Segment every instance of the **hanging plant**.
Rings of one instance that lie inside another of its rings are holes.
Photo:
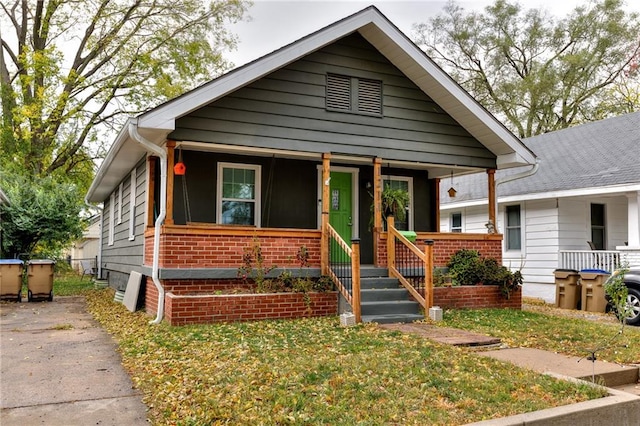
[[[397,189],[392,189],[389,185],[385,185],[385,187],[381,194],[382,210],[384,218],[392,214],[398,221],[403,222],[406,217],[406,210],[409,203],[409,195],[408,191],[399,188]]]

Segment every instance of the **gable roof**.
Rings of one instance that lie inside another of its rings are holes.
[[[141,135],[158,145],[163,144],[167,136],[175,127],[176,120],[192,112],[354,32],[358,32],[372,45],[473,136],[497,157],[498,169],[535,163],[535,155],[499,121],[478,103],[393,24],[374,5],[356,13],[252,62],[247,64],[138,116],[135,120]],[[87,195],[87,200],[91,202],[102,202],[145,153],[144,149],[131,139],[128,122],[116,139],[96,175]]]
[[[498,189],[500,201],[552,198],[563,196],[594,194],[640,190],[640,112],[637,112],[585,124],[524,139],[524,143],[537,153],[540,159],[539,169],[535,175],[502,184]],[[486,179],[478,179],[478,173],[454,178],[454,186],[458,192],[454,200],[441,195],[441,205],[461,207],[487,198],[487,188]],[[527,166],[496,172],[496,179],[526,170]],[[443,178],[443,185],[449,186],[449,181]]]

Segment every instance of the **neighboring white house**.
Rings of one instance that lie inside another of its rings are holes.
[[[525,139],[524,143],[539,156],[540,162],[537,172],[530,176],[509,182],[499,183],[507,176],[526,171],[531,167],[496,172],[497,214],[497,232],[504,234],[503,247],[503,264],[513,269],[522,268],[524,279],[523,295],[542,298],[549,302],[555,301],[555,285],[554,270],[560,268],[593,268],[611,270],[622,261],[640,265],[640,112],[581,125]],[[486,177],[475,174],[445,179],[440,182],[440,228],[442,232],[487,232],[488,213]],[[455,197],[449,197],[447,190],[453,186],[457,192]]]
[[[81,238],[75,241],[68,253],[71,258],[71,264],[74,269],[81,273],[83,269],[80,261],[90,261],[92,267],[96,267],[96,258],[98,254],[99,248],[100,222],[100,216],[96,215],[91,218],[88,225]]]

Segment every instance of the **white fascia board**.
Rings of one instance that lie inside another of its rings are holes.
[[[140,128],[149,128],[173,130],[175,126],[175,119],[183,116],[269,74],[355,31],[381,15],[371,8],[344,19],[261,58],[230,72],[140,116],[138,124]]]
[[[540,193],[507,196],[503,197],[498,197],[498,204],[548,199],[555,198],[564,198],[586,196],[603,196],[622,195],[629,193],[640,191],[640,184],[614,185],[603,187],[584,188]],[[443,204],[440,205],[440,210],[451,210],[482,205],[487,205],[487,198]]]
[[[487,199],[481,199],[479,200],[473,200],[457,202],[449,203],[440,205],[440,211],[456,210],[464,208],[488,205]]]

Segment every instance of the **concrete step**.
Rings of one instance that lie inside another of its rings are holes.
[[[628,383],[630,384],[626,384],[617,386],[613,386],[614,389],[618,390],[635,395],[640,396],[640,383]]]
[[[360,274],[361,278],[376,277],[388,277],[388,268],[377,267],[369,265],[361,265]]]
[[[411,314],[420,314],[420,305],[416,302],[408,300],[404,300],[402,301],[384,301],[362,302],[361,305],[361,314],[364,315]]]
[[[412,300],[407,290],[403,288],[384,288],[380,289],[361,289],[361,302],[380,301]]]
[[[379,315],[361,315],[362,322],[367,323],[375,322],[380,324],[401,323],[406,323],[421,320],[425,318],[419,314],[381,314]]]
[[[379,277],[368,277],[366,278],[361,278],[360,284],[362,289],[385,289],[400,288],[401,286],[397,278]]]

